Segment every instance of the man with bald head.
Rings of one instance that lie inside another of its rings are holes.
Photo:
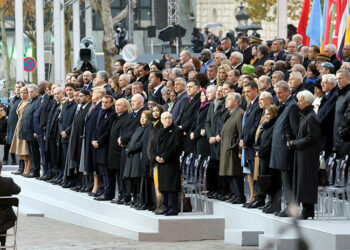
[[[202,67],[201,68],[200,72],[205,73],[207,73],[207,68],[209,65],[214,63],[212,59],[212,52],[208,49],[203,49],[201,53],[201,59],[203,63]]]
[[[143,96],[139,94],[135,94],[131,99],[131,104],[133,112],[128,115],[127,121],[126,121],[128,125],[126,126],[127,130],[123,131],[120,131],[120,136],[118,139],[118,145],[122,148],[121,165],[120,163],[121,168],[120,173],[122,174],[124,169],[126,158],[126,154],[125,149],[131,138],[136,129],[141,126],[140,121],[141,114],[145,109],[144,104],[144,100]],[[122,185],[120,197],[122,198],[118,202],[118,204],[125,204],[130,205],[131,199],[131,183],[130,179],[128,180],[122,180]]]

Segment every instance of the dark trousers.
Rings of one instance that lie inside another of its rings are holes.
[[[210,160],[209,165],[207,171],[207,190],[209,191],[218,192],[224,189],[224,187],[219,175],[219,161],[215,160]]]
[[[4,152],[3,161],[8,161],[8,157],[10,148],[11,145],[9,144],[5,144],[4,147]],[[11,157],[12,163],[15,163],[16,161],[16,157],[14,153],[11,153]]]
[[[271,187],[267,190],[267,194],[271,196],[272,207],[275,212],[279,212],[281,210],[281,206],[282,186],[282,182],[281,171],[277,169],[268,169],[270,170],[271,178]]]
[[[38,141],[40,152],[41,157],[41,161],[43,168],[43,175],[46,176],[48,172],[48,166],[46,161],[45,146],[44,135],[42,134],[38,134]]]
[[[99,186],[101,187],[100,190],[101,191],[105,194],[106,191],[108,186],[109,186],[108,182],[109,182],[108,178],[107,169],[108,168],[106,164],[96,164],[97,168],[97,170],[99,178]]]
[[[19,163],[19,169],[18,170],[22,172],[24,171],[25,165],[24,160],[20,160]]]
[[[163,212],[174,212],[178,213],[178,193],[176,192],[162,192],[163,210]]]
[[[141,177],[140,192],[140,198],[139,200],[140,204],[144,204],[148,206],[150,206],[154,204],[153,199],[153,193],[152,187],[154,187],[153,180],[153,179],[154,178],[142,176],[144,177]]]
[[[49,138],[51,137],[47,138],[48,142],[48,148],[46,160],[48,163],[48,171],[47,175],[57,177],[58,173],[59,157],[59,149],[55,138]]]
[[[118,186],[119,190],[121,188],[119,187],[121,184],[119,181],[119,170],[115,169],[107,168],[107,180],[108,178],[107,186],[105,191],[105,195],[114,198],[115,196],[115,194],[116,184],[118,180]]]
[[[292,196],[292,177],[293,179],[292,171],[290,170],[281,170],[282,183],[283,187],[283,192],[285,199],[287,205],[292,202],[293,197]]]
[[[0,236],[0,244],[1,246],[5,246],[6,242],[6,236]],[[6,234],[7,233],[6,229],[5,231],[0,231],[0,235]]]
[[[29,153],[30,158],[31,162],[31,172],[35,174],[33,175],[40,175],[40,154],[38,141],[39,140],[35,139],[32,141],[27,141]]]
[[[58,170],[60,178],[62,179],[63,178],[63,174],[65,166],[67,154],[68,152],[68,148],[69,144],[67,143],[63,143],[59,144],[61,145],[61,150],[62,154],[61,155],[61,164],[59,164]]]
[[[240,176],[231,176],[233,177],[229,177],[230,181],[229,183],[230,191],[230,192],[234,194],[234,196],[240,199],[245,199],[244,192],[244,178]]]

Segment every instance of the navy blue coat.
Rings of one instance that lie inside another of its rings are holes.
[[[325,156],[326,158],[332,153],[333,149],[333,132],[332,128],[334,123],[335,107],[336,102],[338,97],[338,87],[334,87],[328,94],[323,96],[317,113],[317,117],[320,123],[321,135],[321,150],[325,152]]]
[[[110,108],[104,111],[101,107],[98,113],[98,118],[94,135],[92,141],[97,141],[98,145],[97,149],[93,148],[94,158],[94,163],[96,164],[100,164],[107,165],[108,163],[108,151],[109,139],[110,133],[114,119],[116,114],[113,107]],[[90,143],[91,145],[91,142],[87,142]]]
[[[24,112],[21,122],[21,125],[19,135],[19,139],[25,140],[28,141],[33,141],[35,140],[34,136],[33,119],[33,115],[36,108],[39,102],[39,97],[37,97],[31,100],[30,100],[25,111]]]
[[[124,129],[120,131],[121,139],[121,141],[123,145],[127,145],[129,142],[134,132],[137,128],[141,126],[140,121],[141,113],[146,109],[143,107],[135,114],[134,112],[129,114],[126,122],[128,125],[124,127]]]
[[[189,98],[187,92],[185,92],[181,94],[181,95],[177,97],[171,110],[172,118],[173,122],[176,126],[180,123],[180,119],[185,106],[188,102]]]
[[[259,100],[259,96],[257,96],[257,97],[251,106],[249,105],[245,113],[245,117],[244,120],[245,120],[243,128],[242,127],[241,139],[247,147],[244,151],[244,156],[245,160],[253,160],[254,158],[254,150],[253,146],[255,141],[255,134],[260,122],[263,110],[261,109],[260,108],[258,101]]]
[[[52,103],[53,105],[52,99],[53,101],[53,96],[49,96],[47,93],[42,96],[42,106],[40,114],[39,123],[39,125],[42,129],[43,128],[47,126],[47,122],[49,114],[51,107]]]
[[[84,150],[85,155],[84,168],[84,172],[86,172],[90,173],[93,171],[95,171],[93,161],[94,163],[94,160],[93,147],[91,143],[96,129],[99,110],[101,109],[102,102],[99,102],[91,111],[86,117],[85,124],[85,152]]]
[[[34,111],[33,116],[33,127],[34,133],[39,134],[37,135],[42,135],[44,134],[44,130],[40,127],[40,115],[42,110],[43,102],[39,101],[41,100],[39,99],[38,103]]]
[[[273,130],[272,139],[272,143],[270,163],[270,168],[275,169],[288,170],[292,169],[293,165],[293,151],[288,148],[286,144],[288,136],[290,140],[294,140],[297,134],[300,117],[300,110],[294,98],[291,95],[288,100],[284,104],[280,104],[279,109],[279,115],[277,119]]]
[[[162,95],[161,90],[162,90],[164,86],[161,84],[161,85],[153,94],[153,96],[158,97],[160,101],[160,104],[163,105],[165,103],[162,97]]]
[[[18,116],[16,112],[18,106],[21,101],[21,98],[18,96],[14,96],[16,97],[12,98],[9,104],[8,109],[9,107],[8,113],[7,128],[7,132],[6,143],[10,145],[12,142],[13,136],[16,126],[18,120]]]
[[[59,133],[65,131],[68,136],[70,136],[71,130],[72,125],[75,113],[77,108],[77,105],[73,98],[73,100],[71,101],[66,101],[63,105],[62,109],[61,114],[58,121],[59,129]],[[69,143],[69,138],[63,138],[62,136],[61,141],[63,143]]]

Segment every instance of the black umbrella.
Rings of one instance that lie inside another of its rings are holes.
[[[181,37],[185,36],[187,30],[179,25],[175,25],[173,26],[169,26],[163,29],[159,32],[158,38],[163,41],[165,42],[175,38],[177,37]]]
[[[241,31],[256,30],[262,30],[262,27],[260,25],[254,24],[249,24],[251,25],[246,25],[240,26],[236,28],[236,31]]]

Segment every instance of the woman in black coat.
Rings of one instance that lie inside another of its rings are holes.
[[[295,149],[294,160],[294,174],[293,191],[297,203],[303,203],[303,209],[299,219],[306,219],[309,217],[314,217],[314,204],[317,203],[318,187],[318,175],[320,147],[320,126],[313,108],[312,104],[315,99],[311,92],[305,90],[298,93],[297,97],[298,99],[298,106],[300,107],[302,115],[297,134],[296,139],[286,143],[288,146]]]
[[[271,198],[272,202],[268,206],[264,207],[263,212],[266,213],[270,213],[279,212],[281,204],[279,197],[275,196],[280,188],[278,184],[276,187],[276,184],[280,183],[279,178],[279,170],[269,169],[272,140],[272,135],[274,127],[278,114],[278,110],[276,105],[270,105],[264,111],[267,118],[266,122],[262,123],[260,130],[256,143],[254,147],[256,151],[256,155],[259,159],[259,174],[258,181],[260,188],[268,194]],[[268,178],[268,180],[265,179]]]
[[[208,156],[210,155],[210,145],[205,133],[205,124],[208,111],[210,102],[207,98],[206,95],[206,90],[202,88],[201,93],[201,98],[200,96],[201,103],[194,122],[190,131],[190,138],[191,140],[195,140],[196,147],[195,148],[195,152],[196,156],[201,155],[201,159],[203,159]]]
[[[125,151],[127,156],[126,163],[124,169],[123,175],[123,179],[131,179],[131,191],[133,198],[132,207],[138,207],[139,205],[140,188],[142,165],[143,161],[147,160],[147,156],[143,156],[143,151],[144,144],[143,137],[145,133],[148,129],[150,125],[149,119],[151,112],[147,110],[142,112],[140,120],[141,126],[136,129],[134,133],[129,142]]]
[[[176,215],[178,214],[178,194],[181,190],[181,179],[179,161],[179,157],[181,153],[181,148],[183,144],[183,133],[181,129],[175,126],[172,122],[172,115],[168,112],[164,112],[161,116],[161,121],[164,127],[159,132],[156,143],[155,150],[155,160],[158,164],[159,190],[162,194],[163,206],[162,214],[169,216]]]

